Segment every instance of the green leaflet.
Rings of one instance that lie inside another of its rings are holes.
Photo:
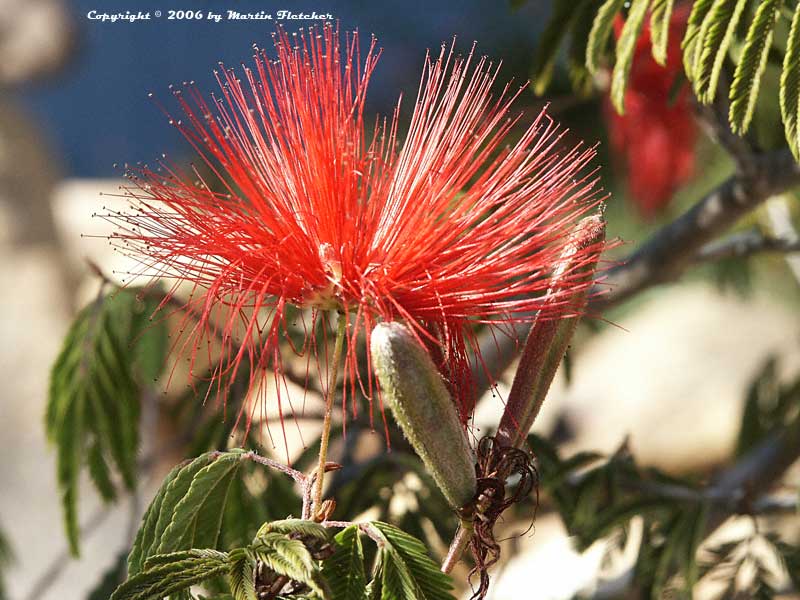
[[[533,90],[538,95],[544,94],[552,78],[555,62],[557,58],[559,46],[572,26],[576,17],[579,13],[572,0],[561,0],[555,2],[553,6],[553,12],[547,25],[540,35],[531,70],[531,78],[533,82]]]
[[[176,516],[181,512],[178,507],[188,494],[195,477],[207,466],[212,463],[217,455],[216,453],[207,453],[186,464],[174,468],[164,481],[144,516],[135,540],[129,559],[129,573],[133,575],[141,571],[149,557],[160,553],[162,547],[167,551],[172,551],[191,548],[191,544],[177,549],[174,538],[168,540],[170,544],[164,544],[166,532]]]
[[[380,600],[452,600],[452,584],[449,576],[441,572],[438,565],[428,556],[426,548],[420,541],[391,525],[380,522],[373,522],[369,525],[379,536],[383,542],[378,555],[378,565],[375,580],[380,576]]]
[[[700,31],[706,15],[710,9],[714,0],[695,0],[692,5],[692,8],[688,19],[686,32],[682,41],[681,46],[683,53],[683,60],[685,73],[691,82],[695,77],[695,65],[699,60],[699,50],[703,47],[700,43]]]
[[[591,94],[593,83],[586,66],[586,58],[588,39],[596,12],[602,0],[584,0],[574,8],[575,15],[572,20],[572,29],[569,49],[567,55],[567,66],[570,80],[574,89],[582,96],[587,96]]]
[[[784,124],[786,138],[789,146],[796,160],[800,161],[800,128],[798,128],[798,121],[800,115],[800,4],[798,2],[794,11],[781,73],[779,98],[782,117]]]
[[[640,34],[645,18],[649,0],[633,0],[626,20],[616,46],[616,60],[612,74],[610,97],[613,104],[619,114],[624,114],[624,96],[630,72],[637,40]]]
[[[364,556],[359,534],[358,526],[354,525],[341,530],[334,538],[334,554],[323,562],[322,573],[328,582],[331,589],[332,597],[337,600],[366,600],[366,578],[364,568]]]
[[[292,534],[299,537],[308,538],[312,538],[324,542],[328,540],[329,536],[329,530],[318,523],[308,520],[291,518],[287,519],[274,521],[263,524],[256,534],[257,538],[265,535],[269,533]]]
[[[134,575],[142,570],[145,560],[149,555],[156,539],[157,525],[168,487],[183,469],[184,465],[179,465],[171,470],[165,479],[144,515],[128,558],[128,570],[130,575]]]
[[[231,482],[241,464],[242,453],[238,452],[224,453],[194,474],[185,496],[176,504],[169,523],[161,535],[158,553],[162,553],[195,547],[216,547],[221,526],[225,503]]]
[[[695,94],[704,104],[713,102],[718,86],[720,74],[735,32],[748,0],[716,0],[705,17],[700,30],[698,42],[699,60],[695,65],[693,82]]]
[[[255,587],[255,573],[254,575],[255,562],[251,555],[245,552],[238,552],[235,559],[233,552],[231,555],[231,561],[228,570],[228,580],[232,596],[234,600],[258,600]]]
[[[588,39],[586,51],[586,67],[591,74],[595,74],[600,66],[602,56],[605,54],[607,44],[613,25],[613,21],[624,5],[627,0],[606,0],[599,10],[594,20]]]
[[[674,0],[653,0],[650,10],[650,23],[652,56],[656,62],[663,66],[666,66],[667,56],[668,40],[671,18],[674,4]]]
[[[140,289],[127,288],[117,290],[98,299],[80,311],[69,330],[51,372],[45,422],[47,437],[57,448],[57,478],[60,490],[66,531],[72,553],[77,555],[79,550],[77,512],[78,476],[86,465],[93,481],[104,500],[112,500],[116,495],[111,471],[113,467],[129,490],[135,486],[140,390],[137,353],[146,347],[151,363],[147,370],[149,375],[157,375],[155,361],[163,361],[163,349],[159,357],[151,358],[164,335],[163,324],[150,324],[149,317],[156,305],[154,300],[139,298]]]
[[[327,587],[320,573],[319,564],[312,557],[308,549],[300,539],[291,539],[282,534],[276,533],[268,533],[256,538],[252,546],[253,555],[270,569],[276,573],[305,584],[316,594],[325,598],[329,598]]]
[[[758,95],[760,80],[764,71],[780,4],[779,0],[763,0],[758,6],[753,22],[748,31],[743,51],[735,71],[730,93],[730,101],[729,118],[732,129],[735,133],[742,134],[749,128]]]
[[[227,571],[229,562],[227,554],[210,550],[191,550],[156,557],[147,563],[144,570],[128,579],[112,594],[110,600],[159,600],[164,597],[180,592]]]

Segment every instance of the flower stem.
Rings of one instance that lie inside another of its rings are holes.
[[[336,387],[339,363],[340,363],[346,329],[347,317],[340,312],[337,319],[337,328],[332,361],[329,366],[325,403],[325,410],[320,444],[319,459],[316,475],[315,495],[311,514],[315,515],[321,506],[326,460],[330,436],[331,418]]]
[[[441,567],[442,572],[449,574],[461,558],[470,541],[474,533],[474,527],[472,521],[467,519],[461,519],[456,533],[450,545],[449,550]]]

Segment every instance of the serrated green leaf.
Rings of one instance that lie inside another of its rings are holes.
[[[172,480],[167,484],[151,540],[151,544],[144,553],[144,557],[158,553],[165,531],[172,521],[177,506],[185,497],[195,476],[204,468],[215,460],[216,453],[208,453],[198,457],[180,469]]]
[[[765,68],[780,5],[779,0],[763,0],[759,4],[753,21],[748,31],[743,50],[735,71],[729,97],[730,101],[729,118],[732,130],[740,135],[746,132],[751,122],[760,86],[760,80]]]
[[[48,439],[57,446],[57,472],[67,535],[72,553],[78,553],[77,500],[78,493],[77,484],[80,472],[86,465],[100,494],[107,500],[114,496],[110,473],[112,467],[122,476],[122,480],[130,490],[135,484],[138,437],[140,391],[132,370],[137,339],[142,331],[142,324],[136,319],[137,289],[127,288],[102,296],[79,312],[65,337],[61,350],[51,370],[48,401],[45,416],[45,426]]]
[[[113,501],[116,497],[116,491],[110,476],[109,469],[99,445],[96,441],[90,445],[87,460],[90,475],[102,499],[107,502]]]
[[[366,600],[366,577],[364,569],[364,559],[363,550],[359,536],[359,528],[355,525],[351,525],[338,533],[333,539],[334,549],[334,554],[322,563],[322,575],[327,581],[331,589],[332,597],[337,600]]]
[[[423,543],[392,525],[376,521],[369,524],[382,540],[384,544],[380,548],[381,596],[382,600],[447,600],[453,598],[451,591],[453,586],[450,577],[440,571],[439,565],[430,558]]]
[[[666,66],[667,58],[668,41],[670,26],[674,3],[674,0],[654,0],[650,9],[650,23],[652,55],[655,61],[662,66]]]
[[[191,482],[185,494],[175,506],[169,522],[160,538],[158,553],[165,553],[193,547],[215,547],[217,543],[224,511],[225,502],[230,484],[242,462],[242,453],[224,453],[199,470],[192,477]]]
[[[531,70],[531,79],[533,83],[533,90],[535,94],[540,95],[544,94],[552,79],[554,67],[558,54],[559,47],[567,32],[571,30],[574,19],[578,13],[572,0],[561,0],[553,3],[552,14],[549,21],[540,35]]]
[[[161,295],[152,291],[137,304],[134,316],[134,328],[139,334],[134,347],[133,362],[134,371],[144,383],[156,380],[161,374],[165,365],[168,346],[168,329],[166,320],[162,317],[154,316],[161,302]]]
[[[592,89],[592,81],[586,66],[586,58],[588,39],[593,23],[594,17],[601,3],[601,0],[584,0],[574,9],[575,14],[572,24],[569,48],[567,54],[567,64],[569,76],[573,87],[579,95],[586,96],[590,94]]]
[[[641,32],[649,3],[649,0],[632,0],[628,15],[616,45],[616,60],[612,74],[610,95],[612,103],[619,114],[624,114],[625,110],[624,103],[624,98],[637,41]]]
[[[692,81],[695,93],[700,100],[705,103],[713,102],[719,83],[719,77],[735,32],[748,0],[716,0],[703,21],[699,34],[699,59],[694,68]]]
[[[797,123],[800,119],[800,2],[795,7],[781,73],[779,98],[786,139],[791,150],[796,160],[800,161],[800,128]]]
[[[178,465],[170,471],[162,483],[154,498],[145,513],[133,544],[128,560],[129,575],[134,575],[141,571],[156,539],[157,525],[167,490],[172,482],[186,465]]]
[[[252,550],[255,556],[271,570],[279,575],[283,575],[295,581],[306,584],[312,591],[321,596],[328,598],[326,585],[320,571],[321,567],[313,558],[303,542],[296,539],[290,539],[279,533],[268,533],[256,538],[252,546]]]
[[[186,552],[180,552],[170,556],[153,557],[152,566],[131,577],[115,591],[110,600],[159,600],[166,596],[180,592],[211,578],[227,572],[229,560],[227,554],[208,550],[195,550]]]
[[[234,600],[258,600],[256,593],[255,582],[255,563],[246,555],[231,561],[228,571],[228,580],[232,596]]]
[[[145,561],[144,570],[151,570],[158,566],[170,564],[187,560],[198,559],[209,559],[223,562],[228,560],[229,554],[212,548],[194,548],[192,549],[154,555],[150,557]]]
[[[615,18],[625,4],[626,0],[606,0],[600,8],[595,17],[589,35],[586,50],[586,67],[591,74],[595,74],[600,67],[602,58],[605,53]]]
[[[291,518],[282,520],[268,522],[263,524],[256,534],[256,537],[261,537],[268,533],[278,533],[286,535],[293,534],[308,538],[313,538],[322,541],[327,541],[330,536],[330,531],[318,523],[308,520]]]
[[[57,462],[57,478],[61,494],[62,505],[66,533],[70,549],[73,556],[79,556],[79,528],[77,512],[78,479],[82,461],[83,409],[83,396],[77,396],[69,405],[60,424],[55,438],[58,449]]]
[[[605,511],[601,511],[592,522],[592,529],[582,536],[585,547],[604,536],[617,527],[623,526],[635,516],[650,513],[657,510],[669,508],[674,502],[658,497],[636,497],[628,501],[620,503]]]
[[[685,73],[691,82],[695,79],[695,66],[699,61],[700,50],[702,50],[702,45],[700,42],[700,31],[703,24],[704,20],[712,5],[715,0],[694,0],[692,7],[687,23],[687,29],[681,44],[683,52],[683,60]]]

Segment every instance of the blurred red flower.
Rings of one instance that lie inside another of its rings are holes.
[[[690,5],[682,4],[675,7],[671,17],[666,66],[661,66],[652,58],[649,19],[636,43],[629,82],[624,98],[625,114],[620,116],[607,100],[605,109],[612,148],[625,159],[629,192],[644,218],[651,218],[666,206],[677,188],[691,177],[694,169],[697,126],[693,117],[690,87],[684,81],[676,92],[676,79],[682,76],[681,43],[690,10]],[[619,37],[624,21],[619,15],[615,23],[615,33]]]
[[[281,356],[279,343],[287,334],[290,304],[311,315],[305,346],[294,349],[324,363],[327,350],[315,346],[313,331],[328,327],[320,311],[337,310],[350,319],[343,362],[351,396],[359,383],[370,398],[372,390],[360,380],[356,367],[357,336],[381,320],[404,319],[437,354],[456,395],[465,421],[473,407],[468,384],[471,348],[475,343],[472,323],[486,323],[509,330],[516,321],[531,321],[575,222],[601,202],[594,172],[583,173],[595,151],[579,147],[563,152],[557,149],[562,131],[542,112],[511,146],[503,146],[520,117],[508,115],[517,92],[490,93],[498,71],[484,58],[458,57],[443,47],[437,59],[428,56],[404,144],[397,141],[399,105],[392,118],[365,128],[364,105],[368,83],[379,55],[374,39],[362,60],[357,33],[348,34],[343,45],[337,29],[327,26],[291,36],[279,29],[274,38],[277,60],[256,48],[255,65],[239,75],[224,66],[217,76],[222,92],[207,101],[191,83],[175,94],[186,120],[170,120],[196,149],[215,181],[206,181],[200,169],[187,173],[163,160],[158,170],[138,169],[127,192],[133,209],[107,216],[119,226],[112,239],[123,251],[142,262],[142,273],[192,283],[199,292],[191,295],[183,333],[173,349],[194,361],[214,337],[221,338],[223,359],[210,376],[221,392],[244,361],[251,367],[250,385],[258,383],[258,371],[273,369],[280,390]],[[564,302],[547,302],[546,311],[562,311],[576,292],[590,285],[580,271],[602,249],[598,245],[582,250],[586,260],[576,260],[557,294]],[[249,425],[254,406],[244,410]]]

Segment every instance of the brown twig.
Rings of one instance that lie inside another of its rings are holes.
[[[695,263],[715,261],[732,258],[746,258],[757,254],[768,253],[786,254],[800,251],[800,240],[766,236],[757,229],[753,228],[704,245],[695,256]]]

